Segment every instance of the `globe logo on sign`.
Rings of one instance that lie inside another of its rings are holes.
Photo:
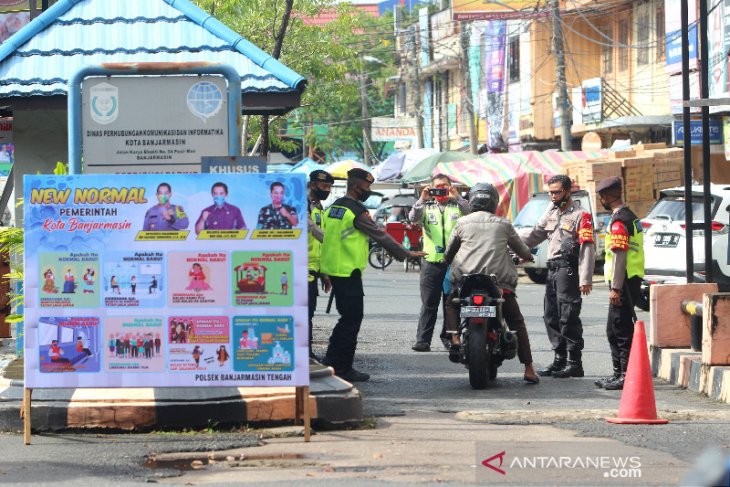
[[[192,114],[199,118],[205,123],[207,119],[216,115],[220,110],[223,104],[223,95],[220,89],[214,84],[210,82],[204,81],[193,84],[187,94],[187,104],[188,108]]]

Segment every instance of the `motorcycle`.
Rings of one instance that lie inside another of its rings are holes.
[[[461,321],[459,332],[461,336],[460,362],[468,368],[470,385],[474,389],[485,389],[489,382],[496,379],[498,369],[505,360],[513,359],[517,352],[517,338],[515,333],[508,330],[502,314],[502,292],[497,283],[495,275],[475,274],[468,274],[463,276],[457,298],[452,301],[459,306]]]

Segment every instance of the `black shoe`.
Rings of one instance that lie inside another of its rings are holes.
[[[447,351],[450,350],[451,342],[449,338],[445,336],[440,336],[440,339],[444,347]]]
[[[349,382],[364,382],[369,380],[370,375],[366,373],[358,371],[353,368],[343,371],[336,371],[336,375],[342,379]]]
[[[557,378],[580,377],[584,377],[584,371],[581,363],[577,362],[569,362],[567,366],[560,370],[552,372],[552,377]]]
[[[622,390],[624,386],[624,382],[625,378],[626,377],[622,376],[612,381],[605,384],[604,389],[607,390]]]
[[[613,375],[607,377],[601,378],[594,381],[594,385],[600,388],[605,388],[606,384],[607,384],[616,380],[621,376],[617,375]]]
[[[450,343],[449,350],[449,360],[454,363],[460,363],[461,359],[461,346],[460,344],[456,344]]]
[[[412,350],[416,351],[417,352],[430,352],[431,348],[429,344],[424,342],[418,342],[412,346]]]
[[[566,366],[567,362],[565,358],[557,358],[557,356],[552,364],[546,367],[537,370],[537,374],[540,376],[551,376],[555,372],[561,370]]]

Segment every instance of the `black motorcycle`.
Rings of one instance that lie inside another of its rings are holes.
[[[497,286],[496,275],[469,274],[463,276],[458,294],[459,298],[454,298],[454,304],[459,304],[461,321],[460,332],[462,345],[460,351],[460,360],[469,370],[469,381],[473,389],[485,389],[489,382],[496,379],[498,369],[505,359],[513,359],[517,354],[517,338],[515,333],[508,330],[502,316],[502,305],[503,301],[501,289]]]

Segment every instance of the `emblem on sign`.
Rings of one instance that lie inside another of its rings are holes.
[[[214,84],[210,82],[204,81],[192,85],[187,94],[187,106],[191,113],[200,119],[205,123],[207,119],[216,115],[220,110],[223,104],[223,95],[220,89]]]
[[[95,86],[90,89],[90,114],[93,120],[97,123],[104,125],[112,123],[117,119],[119,111],[119,103],[118,88],[108,83],[102,83]]]

